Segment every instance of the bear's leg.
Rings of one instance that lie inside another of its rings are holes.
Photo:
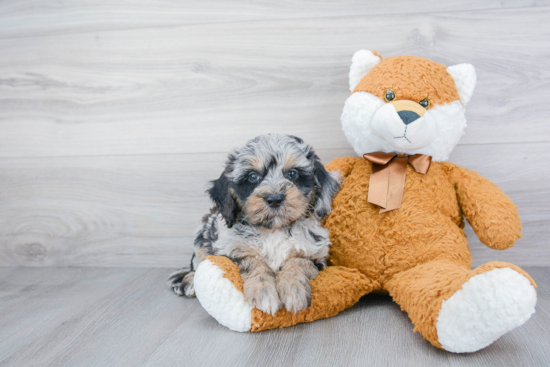
[[[221,324],[232,330],[242,332],[249,331],[253,332],[276,328],[280,328],[333,316],[355,304],[362,296],[372,291],[373,283],[357,270],[336,266],[330,266],[320,272],[315,279],[311,281],[311,304],[308,308],[293,314],[281,309],[274,316],[264,313],[248,304],[244,298],[243,283],[238,267],[228,258],[220,256],[210,256],[197,267],[194,279],[194,283],[196,295],[204,309]]]
[[[517,266],[501,262],[490,262],[471,271],[467,266],[443,261],[431,261],[402,272],[394,276],[385,286],[395,300],[408,314],[415,326],[415,330],[436,347],[456,353],[473,352],[486,347],[506,333],[527,321],[534,312],[536,301],[535,283],[529,275]]]

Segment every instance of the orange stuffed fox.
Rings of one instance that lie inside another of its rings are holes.
[[[532,278],[517,266],[502,262],[490,262],[471,271],[471,257],[464,231],[464,217],[469,221],[481,241],[491,248],[503,250],[512,246],[521,235],[521,225],[515,206],[496,185],[475,173],[445,161],[463,133],[466,123],[464,108],[471,98],[476,82],[475,69],[467,63],[448,67],[423,58],[408,56],[382,58],[374,52],[362,50],[354,54],[349,78],[351,95],[346,102],[342,116],[343,131],[359,157],[337,158],[327,165],[327,169],[340,171],[342,179],[341,191],[334,198],[332,211],[325,221],[332,243],[329,266],[312,281],[312,301],[310,307],[295,314],[282,310],[273,315],[264,314],[246,303],[238,268],[227,258],[211,257],[201,263],[195,274],[195,291],[203,307],[223,325],[237,331],[257,331],[286,326],[332,316],[356,303],[360,297],[371,292],[387,292],[408,313],[418,332],[436,347],[453,352],[473,352],[487,346],[504,334],[527,321],[534,312],[536,301],[536,286]]]

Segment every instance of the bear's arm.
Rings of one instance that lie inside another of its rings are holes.
[[[352,157],[342,157],[340,158],[335,158],[329,163],[325,166],[326,170],[331,171],[340,171],[341,177],[347,177],[351,172],[356,161],[356,159]]]
[[[455,186],[458,200],[464,215],[473,228],[481,242],[494,249],[503,250],[513,246],[514,242],[521,237],[521,224],[519,216],[517,212],[517,208],[509,198],[493,183],[475,172],[455,165],[449,164],[451,178]]]

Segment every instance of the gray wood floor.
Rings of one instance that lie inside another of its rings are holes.
[[[204,311],[197,300],[177,297],[166,288],[164,283],[170,268],[8,268],[0,268],[0,366],[239,366],[550,366],[550,268],[526,268],[538,283],[538,302],[536,314],[523,326],[509,333],[487,348],[474,354],[456,355],[434,348],[413,332],[409,319],[388,296],[366,296],[354,307],[332,318],[289,328],[252,334],[242,334],[230,331],[221,326]]]

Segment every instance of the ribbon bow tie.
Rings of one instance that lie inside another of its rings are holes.
[[[423,174],[427,173],[431,163],[431,156],[421,154],[417,154],[409,156],[402,154],[376,152],[366,154],[362,157],[373,163],[372,167],[372,171],[369,183],[368,202],[372,203],[381,207],[379,214],[399,208],[403,197],[407,165],[408,162],[414,168],[416,172]]]

